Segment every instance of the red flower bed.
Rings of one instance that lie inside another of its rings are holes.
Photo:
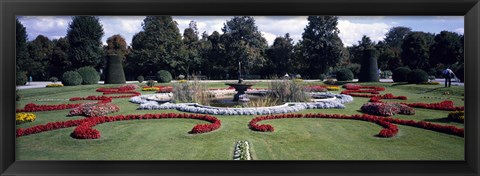
[[[118,112],[120,109],[117,105],[104,103],[85,103],[75,108],[71,109],[68,115],[71,116],[79,115],[83,115],[87,117],[102,116],[115,112]]]
[[[412,108],[408,106],[398,103],[391,103],[375,102],[371,102],[363,105],[362,104],[361,111],[370,114],[384,116],[391,116],[397,114],[414,115],[416,111]]]
[[[160,89],[156,92],[159,93],[171,93],[173,91],[173,87],[171,86],[155,86],[159,88]]]
[[[398,128],[395,124],[411,126],[430,130],[458,136],[463,137],[464,135],[464,129],[453,126],[444,126],[422,121],[418,122],[411,120],[405,120],[388,117],[384,117],[364,114],[351,115],[331,114],[325,114],[319,113],[317,114],[285,114],[269,116],[262,116],[256,117],[249,122],[249,126],[252,130],[266,132],[273,132],[274,130],[273,126],[266,124],[258,124],[258,122],[265,120],[269,120],[287,118],[323,118],[346,119],[350,119],[366,121],[370,122],[374,122],[384,128],[379,132],[377,136],[382,137],[391,137],[395,136],[398,132]]]
[[[370,102],[382,102],[381,99],[394,99],[407,100],[407,97],[405,96],[394,96],[393,94],[389,93],[387,93],[387,94],[379,96],[375,96],[370,99]]]
[[[370,98],[372,97],[379,96],[374,94],[379,94],[379,91],[384,91],[385,89],[384,87],[370,86],[363,86],[349,83],[342,86],[346,89],[348,89],[343,91],[340,93],[356,97],[365,97]],[[363,94],[364,93],[371,93],[369,94]],[[361,94],[357,94],[357,93],[361,93]]]
[[[316,85],[314,86],[305,86],[304,89],[305,91],[310,92],[326,92],[327,90],[326,86],[322,86]]]
[[[16,137],[24,136],[62,128],[66,128],[70,127],[77,126],[72,133],[71,136],[78,139],[96,139],[100,137],[100,133],[98,130],[91,128],[99,124],[118,121],[127,120],[155,119],[178,118],[193,119],[202,120],[212,123],[210,124],[198,124],[193,127],[190,133],[196,134],[201,133],[206,133],[218,129],[221,125],[221,121],[214,116],[194,114],[185,114],[165,113],[160,114],[148,114],[132,115],[104,116],[100,116],[88,118],[77,120],[71,120],[63,122],[54,122],[48,123],[44,125],[39,125],[31,127],[24,129],[20,128],[16,130]]]
[[[103,92],[103,95],[112,94],[128,94],[130,95],[110,96],[97,96],[77,97],[73,97],[69,99],[70,101],[91,100],[98,100],[97,104],[98,103],[108,103],[112,102],[112,98],[127,98],[141,95],[141,93],[132,90],[134,90],[135,89],[133,85],[123,85],[125,86],[121,86],[118,88],[99,88],[95,91],[99,92]],[[33,103],[29,103],[22,109],[16,109],[16,112],[30,112],[45,111],[49,111],[69,109],[75,108],[81,105],[82,103],[72,104],[68,104],[46,105],[38,105]]]
[[[441,110],[454,111],[460,111],[464,110],[464,106],[454,106],[454,105],[453,101],[448,100],[437,103],[429,103],[431,104],[425,103],[401,103],[406,105],[408,105],[407,106],[420,108],[431,109]]]

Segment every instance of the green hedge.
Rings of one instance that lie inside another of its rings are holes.
[[[167,83],[171,82],[172,78],[172,77],[171,73],[165,70],[162,70],[158,71],[156,75],[157,81],[157,82],[162,83]]]
[[[393,72],[392,78],[394,82],[407,82],[408,75],[411,71],[411,69],[407,67],[400,67],[396,69]]]
[[[428,73],[423,70],[419,69],[415,69],[409,73],[407,79],[408,83],[418,84],[419,83],[428,82]]]
[[[126,82],[125,76],[122,63],[122,56],[118,55],[108,55],[107,58],[107,68],[105,84],[125,84]]]
[[[27,74],[25,71],[18,71],[16,74],[16,85],[25,85],[27,82],[28,81]]]
[[[92,67],[88,67],[88,66],[86,67],[82,67],[77,70],[77,72],[81,75],[82,79],[82,84],[85,85],[98,84],[99,80],[100,80],[100,76],[98,72]]]
[[[352,71],[349,69],[342,69],[337,71],[336,76],[337,81],[349,81],[353,80],[354,76]]]
[[[377,50],[373,49],[365,49],[363,53],[362,61],[359,76],[358,74],[359,82],[379,82],[379,78],[378,67],[377,59],[375,55]]]
[[[141,75],[137,77],[137,79],[139,82],[140,83],[141,83],[145,80],[143,76]]]
[[[64,73],[62,77],[62,84],[64,84],[66,86],[74,86],[79,85],[83,82],[82,77],[77,71],[68,71]]]

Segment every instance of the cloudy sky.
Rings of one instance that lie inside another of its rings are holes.
[[[340,16],[337,27],[340,31],[339,35],[345,46],[350,46],[358,43],[362,36],[366,35],[374,41],[378,41],[382,40],[389,29],[396,26],[403,26],[411,28],[414,31],[421,31],[434,33],[438,33],[444,30],[463,34],[464,30],[464,16],[415,16],[411,17],[407,16]],[[306,16],[254,16],[256,24],[270,45],[271,45],[277,36],[283,36],[288,32],[295,42],[300,40],[305,27],[308,23]],[[32,40],[39,35],[44,35],[51,39],[56,39],[66,36],[68,26],[71,21],[71,17],[67,16],[23,16],[19,17],[19,21],[26,27],[29,40]],[[104,30],[104,35],[102,41],[106,44],[106,39],[112,35],[119,34],[123,36],[130,45],[132,36],[142,30],[141,25],[145,16],[100,16],[99,18]],[[177,21],[181,34],[188,25],[191,20],[196,21],[198,30],[200,34],[205,31],[210,35],[213,31],[217,31],[221,33],[221,29],[226,21],[231,19],[231,16],[174,16],[173,19]]]

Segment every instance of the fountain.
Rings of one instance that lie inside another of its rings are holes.
[[[255,84],[251,84],[243,83],[243,79],[241,77],[241,62],[239,62],[239,70],[238,83],[225,83],[225,84],[234,88],[237,93],[234,96],[233,101],[236,102],[246,102],[250,101],[250,100],[245,92],[248,91],[246,90]]]

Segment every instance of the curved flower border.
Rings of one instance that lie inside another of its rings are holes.
[[[307,109],[341,109],[345,108],[344,103],[352,102],[353,98],[348,95],[337,94],[327,93],[323,93],[327,95],[333,95],[337,99],[329,101],[309,102],[291,102],[276,106],[267,107],[245,108],[233,108],[215,107],[202,105],[195,103],[166,103],[160,104],[155,101],[150,101],[147,97],[152,95],[144,95],[130,98],[130,102],[140,104],[138,108],[140,110],[160,110],[173,109],[184,112],[197,113],[202,114],[225,115],[264,115],[279,114],[290,113],[299,111]]]
[[[39,125],[31,127],[24,129],[19,127],[16,131],[16,137],[26,136],[29,135],[63,128],[67,128],[77,126],[74,130],[71,135],[73,138],[80,139],[98,139],[101,135],[99,131],[93,128],[95,126],[99,124],[118,121],[129,120],[156,119],[182,118],[185,119],[195,119],[210,122],[210,124],[199,124],[195,125],[189,133],[196,134],[202,133],[206,133],[218,129],[221,125],[221,121],[214,116],[194,114],[186,114],[164,113],[159,114],[144,114],[109,116],[99,116],[76,120],[72,120],[61,122],[51,122],[43,125]]]
[[[288,118],[322,118],[345,119],[361,120],[364,121],[373,122],[383,127],[383,129],[379,132],[377,136],[382,137],[391,137],[395,136],[398,132],[398,128],[395,124],[405,125],[439,132],[454,135],[461,137],[464,137],[464,129],[452,125],[446,126],[421,121],[417,122],[412,120],[405,120],[394,118],[377,116],[365,114],[350,115],[334,114],[326,114],[319,113],[315,114],[285,114],[270,116],[261,116],[253,118],[249,123],[249,128],[256,131],[267,132],[274,132],[274,127],[268,124],[258,124],[258,122],[265,120],[270,120]]]

